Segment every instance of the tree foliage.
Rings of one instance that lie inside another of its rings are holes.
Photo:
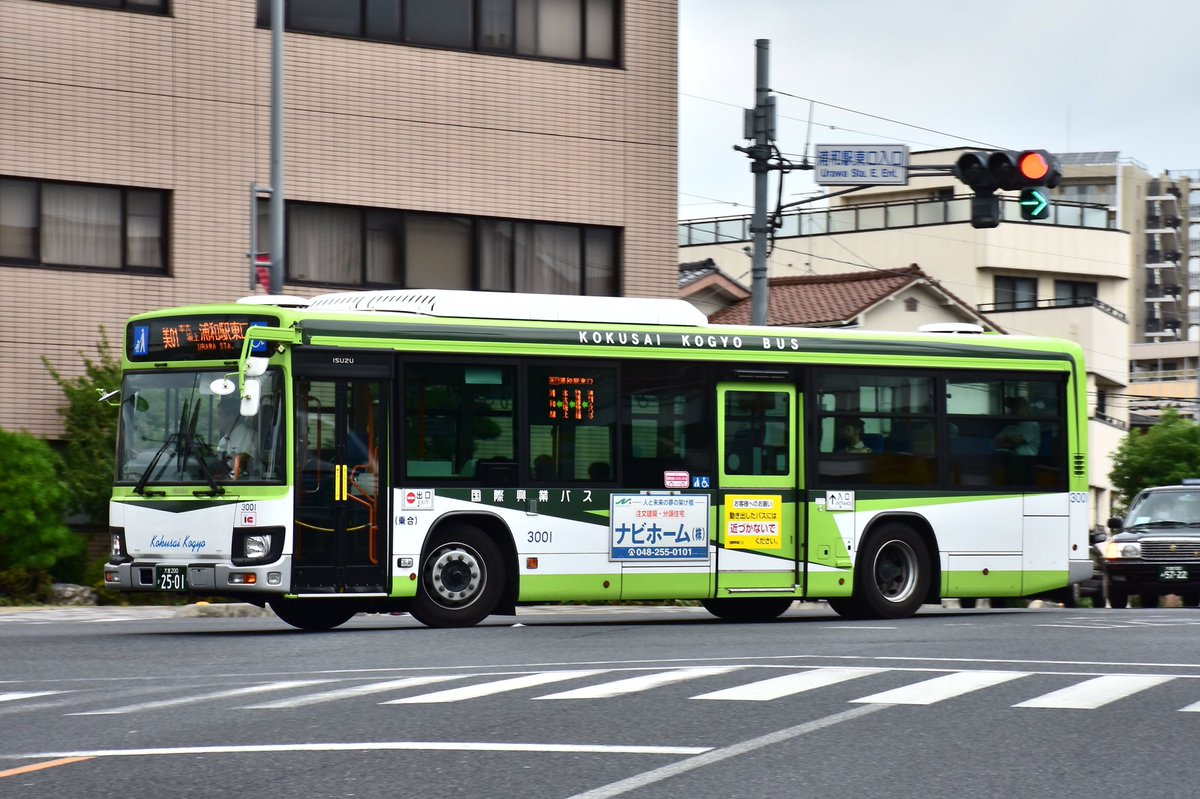
[[[1189,477],[1200,477],[1200,425],[1183,418],[1174,410],[1166,410],[1159,421],[1144,433],[1132,432],[1123,439],[1113,456],[1113,469],[1108,476],[1119,493],[1118,503],[1125,508],[1141,489],[1152,486],[1176,484]]]
[[[63,462],[45,441],[26,433],[12,433],[0,429],[0,495],[5,499],[0,505],[0,563],[6,569],[38,569],[52,571],[62,562],[80,558],[85,545],[82,538],[67,527],[64,521],[64,510],[67,504],[68,486],[63,482]]]
[[[106,522],[114,472],[114,457],[119,409],[99,400],[101,390],[108,392],[121,386],[120,362],[112,352],[104,328],[100,327],[95,361],[80,351],[85,373],[67,379],[43,356],[43,362],[65,396],[66,404],[58,409],[64,424],[66,443],[64,454],[65,466],[64,476],[70,488],[69,512],[83,514],[94,525],[102,525]]]

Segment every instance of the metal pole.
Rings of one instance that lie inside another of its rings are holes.
[[[283,58],[284,0],[272,0],[271,9],[271,104],[270,135],[270,170],[271,184],[270,207],[270,294],[282,294],[285,259],[284,179],[283,168],[284,151],[283,132]]]
[[[249,269],[249,289],[253,292],[257,285],[258,226],[257,201],[259,190],[257,184],[252,182],[250,186],[250,200],[249,204],[250,214],[249,224],[250,228],[250,244],[248,253]]]
[[[754,175],[754,208],[751,226],[753,251],[752,256],[752,277],[751,320],[753,325],[766,325],[768,308],[768,285],[766,255],[767,237],[768,170],[769,148],[769,82],[768,77],[769,55],[769,40],[759,38],[756,42],[756,99],[754,113],[755,152],[751,162]]]

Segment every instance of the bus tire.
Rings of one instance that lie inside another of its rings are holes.
[[[1115,609],[1122,609],[1127,608],[1129,596],[1128,592],[1123,589],[1114,589],[1110,587],[1107,592],[1108,604]]]
[[[910,526],[892,522],[884,524],[872,532],[863,548],[859,551],[855,596],[873,617],[892,619],[913,616],[924,602],[930,586],[931,574],[930,556],[925,542]]]
[[[479,529],[468,525],[458,525],[437,533],[432,537],[421,569],[417,594],[409,608],[411,615],[424,625],[431,627],[468,627],[479,623],[494,611],[503,593],[505,578],[502,558],[497,544]]]
[[[342,625],[357,613],[357,608],[345,600],[303,599],[272,599],[268,603],[276,616],[286,623],[298,629],[313,632],[327,631]]]
[[[712,615],[723,620],[742,622],[769,621],[778,617],[788,610],[794,601],[791,597],[767,597],[763,598],[745,598],[741,599],[719,598],[700,600],[703,607]]]
[[[870,614],[865,610],[861,602],[854,597],[835,597],[826,600],[829,606],[841,617],[846,619],[859,620],[869,618]]]

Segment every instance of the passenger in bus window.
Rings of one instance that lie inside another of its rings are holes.
[[[536,457],[533,462],[534,477],[538,480],[551,480],[555,478],[555,466],[553,457],[548,454],[543,454]]]
[[[1040,425],[1029,417],[1029,402],[1023,397],[1007,397],[1004,402],[1013,421],[1003,427],[993,440],[993,451],[1032,456],[1037,454],[1040,444]]]
[[[839,452],[848,453],[870,453],[874,451],[863,441],[864,423],[861,418],[853,417],[844,419],[840,423],[841,440],[843,445]]]
[[[598,461],[590,464],[588,468],[589,479],[600,482],[611,480],[611,471],[609,463],[602,461]]]

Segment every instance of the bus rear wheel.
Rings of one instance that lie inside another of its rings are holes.
[[[859,551],[855,597],[870,614],[877,618],[901,618],[914,615],[923,603],[930,586],[931,575],[930,556],[925,542],[910,526],[897,523],[886,523],[870,535],[865,546]]]
[[[351,606],[350,602],[340,600],[306,599],[272,599],[269,603],[272,610],[282,621],[298,629],[313,632],[327,631],[342,625],[356,614],[357,608]]]
[[[423,561],[417,594],[409,609],[412,616],[428,627],[464,627],[476,625],[494,611],[503,592],[504,574],[500,551],[494,541],[477,528],[463,525],[435,534],[431,541]]]
[[[785,613],[794,601],[791,597],[768,597],[764,598],[751,598],[735,599],[723,598],[702,600],[701,604],[712,615],[724,620],[741,622],[768,621],[776,618]]]

